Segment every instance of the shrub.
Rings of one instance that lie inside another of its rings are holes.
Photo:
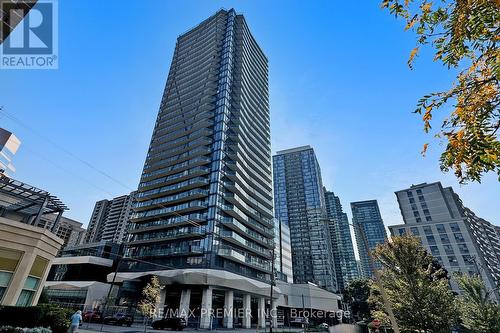
[[[70,318],[73,312],[72,310],[61,308],[55,305],[46,304],[30,307],[4,306],[0,308],[0,323],[3,325],[9,325],[15,327],[35,328],[25,333],[49,333],[40,328],[50,328],[52,333],[66,333],[70,325]],[[16,331],[0,331],[0,333],[20,333]]]
[[[24,332],[22,328],[9,326],[1,326],[0,329],[0,333],[22,333]]]
[[[37,326],[42,317],[43,313],[41,308],[37,307],[24,307],[8,306],[4,306],[0,308],[0,323],[3,325],[17,327],[26,327],[31,328]]]

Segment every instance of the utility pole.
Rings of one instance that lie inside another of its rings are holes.
[[[112,281],[107,295],[103,309],[102,316],[100,331],[102,332],[104,323],[104,319],[107,309],[110,296],[115,283],[118,271],[122,258],[123,257],[118,257],[116,266]]]
[[[363,227],[352,224],[351,225],[359,230],[363,240],[363,242],[368,254],[370,269],[374,272],[375,282],[379,289],[386,309],[391,322],[392,328],[393,326],[394,333],[400,333],[399,327],[396,320],[393,312],[392,307],[389,302],[385,290],[382,285],[380,278],[380,272],[376,269],[373,257],[372,257],[365,231]]]

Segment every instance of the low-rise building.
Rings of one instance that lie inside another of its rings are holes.
[[[114,271],[118,262],[120,247],[117,243],[103,242],[83,244],[76,246],[69,246],[62,250],[59,257],[55,258],[52,264],[45,286],[46,294],[51,302],[67,307],[86,309],[92,309],[97,308],[102,305],[109,291],[111,284],[107,282],[107,275]]]
[[[0,304],[5,305],[32,306],[36,305],[53,260],[60,249],[64,241],[48,229],[36,226],[43,215],[50,214],[57,214],[54,224],[55,229],[66,207],[59,199],[45,191],[0,174]]]

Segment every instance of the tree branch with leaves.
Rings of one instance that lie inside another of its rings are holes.
[[[413,30],[417,36],[417,45],[410,53],[408,64],[411,69],[421,46],[430,45],[435,51],[434,61],[441,61],[448,69],[453,68],[459,70],[455,81],[450,89],[425,95],[418,102],[414,112],[422,116],[424,131],[428,133],[432,128],[431,124],[435,113],[438,109],[452,106],[453,111],[445,118],[435,136],[447,146],[440,157],[440,166],[443,171],[453,170],[460,183],[472,181],[480,182],[483,175],[488,172],[495,172],[500,182],[500,82],[500,0],[443,0],[432,2],[425,0],[383,0],[381,7],[388,9],[390,13],[406,20],[405,30]],[[425,143],[423,149],[424,155],[429,145]]]

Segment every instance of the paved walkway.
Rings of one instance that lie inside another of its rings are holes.
[[[140,324],[135,324],[130,327],[123,326],[103,325],[102,328],[102,332],[109,333],[144,333],[144,326]],[[187,328],[182,331],[184,333],[217,332],[221,332],[250,333],[263,333],[265,329],[259,329],[255,328],[249,329],[243,329],[239,328],[235,329],[219,329],[210,331],[205,329],[195,329]],[[101,324],[93,324],[83,323],[79,330],[79,333],[90,333],[101,332]],[[276,332],[287,332],[298,333],[304,330],[297,328],[279,328],[273,330]],[[170,332],[167,330],[156,330],[149,327],[147,329],[147,333],[160,332]],[[269,327],[265,330],[269,333]]]

